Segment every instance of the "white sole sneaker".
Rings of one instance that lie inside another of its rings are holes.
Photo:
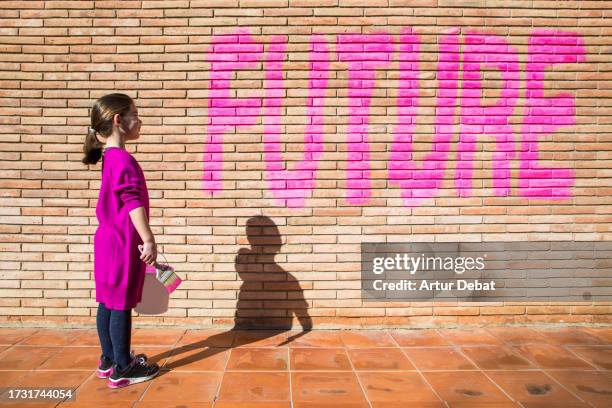
[[[148,376],[140,377],[128,377],[120,378],[115,380],[109,377],[107,383],[108,387],[113,388],[120,388],[139,383],[147,381],[153,378],[159,374],[159,370],[153,374]]]

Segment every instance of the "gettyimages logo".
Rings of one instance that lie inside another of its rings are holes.
[[[484,262],[486,255],[479,257],[472,257],[456,256],[458,257],[425,256],[425,254],[415,257],[405,253],[403,254],[396,254],[392,257],[375,257],[372,261],[372,272],[377,275],[383,274],[387,271],[405,271],[412,275],[416,274],[419,271],[452,271],[457,274],[463,274],[464,272],[473,270],[480,271],[484,270],[485,266]]]
[[[609,255],[612,251],[612,241],[510,241],[500,242],[361,243],[361,292],[363,301],[473,301],[484,302],[517,301],[612,301],[612,262]]]

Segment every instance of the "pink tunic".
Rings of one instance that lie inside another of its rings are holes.
[[[96,214],[99,224],[94,237],[94,271],[96,295],[96,302],[104,303],[107,308],[115,310],[126,310],[134,307],[141,301],[146,265],[140,258],[140,253],[137,247],[143,243],[129,216],[131,210],[143,206],[149,218],[149,198],[144,173],[135,159],[130,153],[120,147],[110,147],[105,149],[102,165],[102,176],[98,202],[96,208]]]

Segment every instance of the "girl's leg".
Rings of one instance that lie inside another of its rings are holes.
[[[126,310],[112,310],[110,316],[110,335],[112,342],[114,354],[114,360],[120,370],[125,369],[130,363],[131,359],[130,354],[131,332],[131,309]]]
[[[104,303],[99,303],[96,318],[97,330],[99,338],[103,356],[109,359],[113,360],[114,356],[112,342],[111,343],[110,327],[111,311],[105,307]]]

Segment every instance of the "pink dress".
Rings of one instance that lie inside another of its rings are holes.
[[[96,208],[96,214],[99,224],[94,237],[94,269],[96,301],[104,304],[108,309],[119,310],[126,310],[134,307],[141,301],[146,265],[140,258],[140,253],[137,247],[143,243],[129,216],[131,210],[143,206],[149,218],[149,197],[143,171],[132,155],[124,149],[117,147],[105,148],[102,165],[102,176],[98,202]]]

